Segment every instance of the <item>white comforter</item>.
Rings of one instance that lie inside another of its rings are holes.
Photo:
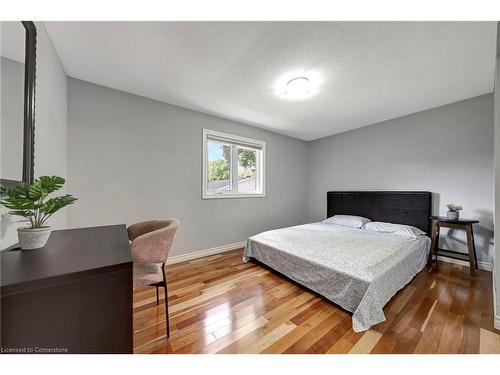
[[[407,284],[426,264],[431,239],[426,236],[421,236],[417,239],[386,233],[369,232],[364,230],[323,223],[314,223],[260,233],[248,239],[244,255],[245,262],[251,257],[258,260],[299,283],[317,292],[352,313],[353,328],[357,333],[386,320],[382,309],[396,292]]]

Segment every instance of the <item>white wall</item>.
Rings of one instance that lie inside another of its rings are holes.
[[[35,116],[35,158],[34,169],[35,177],[43,175],[58,175],[66,177],[68,168],[67,143],[68,110],[67,99],[67,76],[46,32],[42,22],[35,22],[37,29],[36,89],[35,94],[36,107]],[[0,243],[1,250],[17,243],[17,237],[16,228],[20,225],[14,222],[15,218],[10,217],[6,214],[6,210],[2,208]],[[65,228],[67,223],[67,211],[63,210],[54,215],[48,223],[56,229]]]
[[[304,142],[249,126],[181,108],[74,79],[69,79],[69,191],[81,200],[69,208],[68,222],[70,227],[91,226],[118,223],[129,224],[146,219],[176,217],[182,222],[173,251],[174,255],[245,241],[248,237],[261,231],[298,224],[306,219],[306,168],[307,146]],[[202,131],[203,127],[266,141],[266,198],[219,199],[201,200],[202,153]]]
[[[309,144],[308,207],[309,220],[316,221],[326,218],[326,192],[330,190],[420,190],[433,192],[433,214],[446,214],[446,203],[462,204],[464,209],[460,215],[480,219],[480,226],[474,226],[478,260],[491,263],[493,256],[492,244],[493,216],[493,162],[494,144],[493,95],[488,94],[355,130],[314,141]],[[466,251],[465,237],[462,231],[450,231],[442,246]]]

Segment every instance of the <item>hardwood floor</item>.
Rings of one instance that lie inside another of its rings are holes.
[[[242,249],[225,253],[167,266],[169,296],[171,337],[167,340],[165,333],[165,319],[163,299],[158,307],[154,288],[139,289],[134,292],[134,353],[500,353],[500,332],[493,329],[492,281],[490,272],[480,271],[472,278],[467,267],[441,262],[432,270],[424,269],[385,306],[386,321],[365,332],[355,333],[351,327],[351,315],[327,300],[289,281],[268,269],[253,263],[241,263]]]

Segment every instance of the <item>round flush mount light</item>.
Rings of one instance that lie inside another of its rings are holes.
[[[297,70],[295,71],[291,71],[283,75],[277,80],[275,88],[275,94],[280,97],[287,100],[304,100],[314,95],[318,92],[319,85],[321,81],[319,73],[312,71]]]
[[[291,99],[300,99],[307,98],[311,94],[312,84],[310,80],[306,77],[296,77],[287,82],[284,93],[283,94]]]

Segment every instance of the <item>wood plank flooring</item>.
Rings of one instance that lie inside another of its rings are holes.
[[[431,270],[425,269],[420,273],[387,304],[384,310],[387,320],[365,332],[355,333],[351,327],[351,315],[334,304],[266,268],[254,263],[242,263],[242,249],[167,266],[171,336],[168,340],[165,335],[165,312],[162,295],[160,306],[156,305],[155,288],[141,288],[134,292],[134,353],[393,353],[500,353],[500,332],[493,329],[492,281],[490,272],[479,271],[476,277],[472,278],[467,267],[441,262]]]

